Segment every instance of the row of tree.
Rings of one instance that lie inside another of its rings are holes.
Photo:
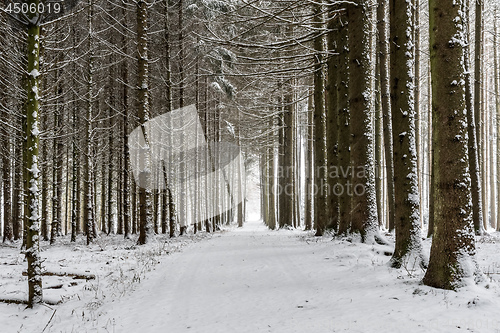
[[[241,226],[246,208],[216,195],[204,201],[202,187],[220,187],[221,179],[185,187],[175,180],[184,178],[189,159],[177,159],[178,167],[155,176],[148,154],[140,174],[141,187],[132,176],[128,136],[134,128],[141,128],[148,149],[146,124],[155,117],[192,104],[196,105],[207,142],[232,142],[243,148],[247,168],[257,160],[260,168],[263,219],[270,228],[299,227],[315,230],[318,237],[331,230],[340,235],[358,235],[363,242],[387,242],[380,233],[381,225],[396,233],[396,247],[391,262],[393,266],[414,265],[428,266],[425,283],[442,288],[456,288],[467,275],[465,260],[473,261],[475,234],[498,224],[497,154],[499,113],[497,24],[495,6],[467,0],[430,2],[385,0],[327,1],[235,1],[216,0],[114,1],[92,0],[78,4],[71,13],[43,21],[31,19],[20,22],[1,12],[0,86],[2,188],[2,233],[5,242],[23,237],[29,264],[30,304],[42,301],[38,237],[55,242],[60,235],[71,233],[73,242],[83,233],[89,243],[101,233],[137,234],[142,245],[155,233],[183,234],[187,228],[210,231],[236,219]],[[434,240],[429,264],[422,254],[421,228],[426,225]],[[157,191],[154,182],[166,182],[166,189]],[[209,211],[223,212],[213,217]]]
[[[499,119],[497,17],[495,3],[488,4],[486,11],[483,1],[430,1],[428,6],[417,1],[383,1],[371,1],[306,3],[282,2],[270,4],[265,9],[249,4],[248,21],[252,18],[253,29],[269,26],[285,26],[260,35],[241,34],[225,41],[228,45],[250,52],[257,49],[265,56],[258,58],[273,67],[262,72],[276,74],[274,99],[264,116],[269,127],[266,132],[267,143],[261,154],[262,217],[270,228],[299,225],[302,213],[306,229],[314,229],[319,236],[329,229],[340,235],[359,235],[364,243],[386,243],[380,232],[380,225],[395,233],[396,243],[391,263],[393,267],[421,266],[428,269],[424,282],[429,285],[453,290],[469,277],[479,275],[474,258],[474,235],[483,235],[486,229],[499,228],[498,137]],[[433,240],[430,261],[422,254],[422,227],[426,227]],[[240,12],[234,20],[244,21]],[[473,30],[470,23],[475,16]]]

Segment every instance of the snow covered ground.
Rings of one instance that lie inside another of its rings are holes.
[[[51,247],[44,244],[45,267],[50,271],[93,274],[95,279],[75,280],[70,277],[45,277],[44,286],[56,288],[44,290],[45,296],[52,301],[63,300],[62,304],[28,310],[22,305],[0,303],[0,332],[114,332],[118,333],[237,332],[403,332],[407,333],[430,332],[500,332],[500,289],[495,281],[500,280],[500,233],[478,240],[478,262],[490,281],[481,285],[467,287],[457,292],[438,290],[419,284],[424,272],[410,265],[400,270],[388,268],[387,247],[374,246],[323,237],[318,239],[303,231],[269,231],[259,222],[250,222],[242,229],[232,229],[211,235],[203,234],[170,240],[160,236],[154,244],[136,248],[133,241],[124,242],[117,236],[105,238],[92,246],[64,244]],[[16,247],[0,246],[0,297],[24,298],[27,288],[26,278],[20,275],[26,264]],[[425,249],[429,250],[430,242],[425,240]]]

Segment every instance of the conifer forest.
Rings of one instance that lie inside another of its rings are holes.
[[[143,332],[147,333],[302,332],[500,332],[500,21],[500,0],[0,0],[0,332]]]

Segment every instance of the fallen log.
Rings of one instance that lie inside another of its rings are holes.
[[[44,276],[56,276],[67,277],[71,277],[74,279],[81,279],[92,280],[96,278],[97,277],[93,274],[78,273],[62,272],[55,272],[46,271],[42,272],[43,277]],[[23,270],[22,274],[23,276],[27,276],[27,272]]]

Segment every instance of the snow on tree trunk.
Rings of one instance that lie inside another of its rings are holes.
[[[84,184],[84,220],[87,244],[90,244],[93,238],[94,218],[93,182],[93,163],[92,154],[94,153],[93,148],[93,112],[94,84],[93,80],[94,72],[94,63],[95,59],[93,22],[94,8],[94,2],[91,0],[89,7],[88,18],[88,25],[89,29],[88,44],[89,51],[88,72],[87,85],[88,97],[85,123],[86,125],[86,138]]]
[[[384,148],[387,178],[387,198],[388,220],[388,227],[390,231],[394,230],[394,203],[395,199],[394,194],[394,170],[393,157],[392,122],[389,87],[389,64],[388,60],[389,52],[389,40],[387,24],[388,18],[387,19],[388,0],[379,0],[377,12],[379,40],[379,46],[380,50],[379,55],[380,77],[381,101],[381,105],[383,112],[383,126]]]
[[[149,119],[149,99],[148,76],[148,5],[145,1],[141,0],[137,2],[136,14],[137,16],[137,37],[138,83],[138,116],[142,129],[145,144],[143,158],[144,156],[143,166],[139,176],[139,229],[140,233],[138,241],[138,244],[146,244],[152,236],[153,231],[152,227],[153,217],[152,215],[151,174],[150,149],[145,124]]]
[[[467,39],[467,44],[464,50],[464,64],[466,67],[465,89],[466,99],[468,130],[468,143],[469,165],[471,180],[471,185],[473,209],[473,216],[472,214],[475,232],[479,235],[484,233],[483,222],[483,197],[479,162],[478,138],[479,140],[478,132],[479,124],[477,123],[478,119],[475,115],[478,111],[473,103],[472,93],[473,87],[471,80],[470,61],[469,30],[470,32],[469,13],[469,2],[464,2],[464,9],[466,22],[464,22],[465,35]]]
[[[42,281],[41,272],[41,261],[39,249],[39,225],[40,221],[39,210],[39,195],[38,180],[40,173],[38,161],[39,137],[38,116],[39,118],[39,66],[40,26],[30,23],[27,27],[27,72],[28,74],[26,87],[27,99],[25,107],[25,119],[26,123],[25,130],[25,150],[23,153],[23,164],[25,168],[25,182],[27,185],[27,191],[25,194],[27,202],[27,210],[25,211],[26,231],[26,256],[28,264],[28,301],[29,307],[33,307],[34,305],[43,301]],[[38,1],[31,1],[30,3],[38,4]],[[30,14],[31,18],[35,14]]]
[[[324,37],[319,32],[323,27],[323,5],[319,3],[314,5],[313,11],[315,28],[318,29],[318,35],[314,41],[314,49],[316,53],[314,56],[314,114],[313,118],[314,126],[314,183],[315,187],[314,210],[314,224],[316,231],[316,236],[322,236],[326,225],[327,215],[327,192],[324,188],[327,186],[326,153],[326,135],[325,102],[325,81],[323,65]]]
[[[500,159],[498,156],[500,156],[500,91],[500,78],[499,73],[500,69],[498,49],[498,29],[497,22],[498,18],[497,14],[498,8],[497,4],[494,9],[493,19],[494,25],[494,39],[493,43],[494,51],[494,86],[496,99],[495,100],[496,110],[497,130],[497,214],[496,229],[500,232],[500,182],[498,178],[498,174],[500,173]]]
[[[334,170],[338,163],[337,157],[338,137],[338,129],[339,125],[338,121],[337,92],[337,84],[338,62],[339,56],[330,54],[327,61],[327,66],[328,70],[326,91],[327,95],[327,113],[326,117],[327,135],[327,152],[328,170]],[[333,191],[338,181],[338,177],[328,177],[328,184],[330,190],[328,194],[328,215],[327,228],[330,229],[338,230],[339,206],[339,195],[336,195]],[[329,52],[339,52],[337,47],[339,35],[336,29],[339,21],[336,17],[338,8],[332,6],[329,10],[329,15],[328,28],[330,31],[327,36],[327,48]]]
[[[349,27],[348,31],[350,56],[349,69],[349,101],[351,116],[351,150],[352,182],[350,187],[352,194],[351,228],[353,233],[359,233],[363,242],[373,243],[378,232],[375,185],[374,158],[373,154],[374,144],[372,119],[373,105],[373,79],[371,61],[371,14],[370,1],[358,0],[348,6]]]
[[[430,0],[430,31],[432,86],[432,101],[434,169],[435,202],[434,211],[434,233],[428,269],[423,280],[426,285],[446,289],[457,289],[476,273],[474,228],[472,218],[471,183],[468,165],[466,91],[465,87],[466,73],[464,58],[464,50],[466,46],[464,0],[447,1]]]
[[[350,164],[350,135],[351,133],[349,103],[348,99],[349,89],[349,58],[348,35],[348,20],[346,15],[341,15],[338,19],[338,43],[337,47],[339,54],[337,80],[336,86],[337,88],[337,110],[339,128],[338,135],[337,161],[339,169],[343,172],[349,170]],[[338,233],[343,234],[347,233],[351,222],[350,216],[351,208],[351,199],[346,190],[349,179],[342,174],[339,178],[339,188],[343,190],[339,195],[339,222]]]
[[[391,261],[391,265],[398,268],[407,265],[418,265],[425,266],[422,255],[420,220],[420,202],[418,182],[417,152],[416,141],[415,83],[414,12],[413,3],[406,1],[391,0],[390,4],[391,68],[390,74],[391,88],[391,103],[393,131],[393,139],[395,206],[395,227],[396,241],[394,253]]]

